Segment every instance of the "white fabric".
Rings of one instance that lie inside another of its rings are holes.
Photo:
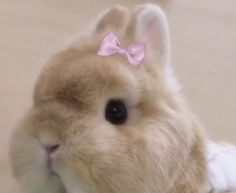
[[[208,148],[208,161],[210,184],[212,189],[219,192],[232,191],[236,191],[236,147],[231,145],[222,145],[214,143],[209,143]]]

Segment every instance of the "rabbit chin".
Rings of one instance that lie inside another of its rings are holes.
[[[18,179],[22,185],[22,187],[26,193],[64,193],[68,192],[66,191],[62,182],[60,178],[49,166],[45,157],[42,157],[40,152],[37,152],[37,156],[33,157],[32,157],[23,163],[21,163],[21,167],[17,174]]]
[[[64,185],[65,189],[65,192],[68,193],[88,193],[90,192],[88,186],[87,188],[78,181],[75,181],[71,174],[71,172],[67,171],[66,172],[64,167],[62,170],[58,170],[59,172],[58,171],[61,180]]]
[[[25,169],[21,168],[23,170],[24,170],[19,177],[19,180],[23,186],[23,190],[24,189],[26,193],[87,193],[83,187],[77,182],[74,183],[70,176],[70,172],[68,172],[65,167],[60,167],[59,164],[53,163],[52,162],[50,167],[46,158],[41,156],[40,159],[37,155],[34,160],[31,160],[31,164],[29,161],[26,165]],[[37,154],[40,155],[40,153]]]

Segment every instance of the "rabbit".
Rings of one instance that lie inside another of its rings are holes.
[[[130,10],[120,6],[115,6],[105,11],[93,22],[88,30],[80,34],[79,38],[66,49],[52,57],[43,70],[35,86],[32,106],[14,132],[11,141],[10,154],[14,176],[16,177],[26,193],[187,193],[206,193],[208,174],[206,154],[206,139],[205,132],[195,116],[188,107],[180,86],[173,73],[173,69],[170,63],[170,44],[169,31],[166,17],[162,10],[157,5],[145,4]],[[138,67],[132,66],[124,54],[115,54],[107,56],[98,55],[98,51],[105,36],[112,32],[119,39],[123,48],[135,43],[145,43],[145,56]]]

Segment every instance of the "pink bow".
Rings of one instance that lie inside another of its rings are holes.
[[[134,67],[138,67],[142,62],[145,56],[145,44],[143,43],[137,43],[133,44],[127,48],[122,48],[120,42],[116,36],[111,32],[107,34],[103,40],[97,53],[98,55],[103,56],[110,56],[116,54],[121,54],[126,56],[130,64],[134,66]]]

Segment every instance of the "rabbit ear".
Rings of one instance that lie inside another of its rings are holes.
[[[165,14],[163,12],[158,6],[150,4],[146,4],[148,5],[139,6],[135,11],[135,15],[136,23],[135,31],[136,41],[146,42],[146,51],[147,56],[152,58],[152,59],[158,63],[161,63],[161,65],[165,65],[168,61],[169,57],[169,31],[167,22]]]
[[[125,31],[128,25],[129,19],[129,13],[127,9],[123,7],[119,6],[115,6],[111,8],[102,13],[99,18],[95,28],[95,33],[106,32],[111,31],[121,33]]]

